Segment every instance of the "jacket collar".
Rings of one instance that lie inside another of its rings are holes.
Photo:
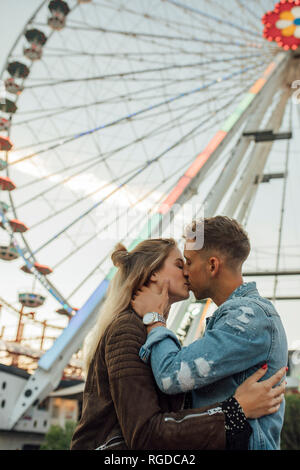
[[[234,290],[230,296],[226,299],[228,300],[239,297],[243,297],[248,296],[248,294],[251,292],[255,292],[258,296],[258,291],[256,287],[256,282],[247,282],[249,283],[244,283]]]
[[[251,292],[251,294],[255,293],[259,296],[258,290],[257,290],[256,286],[256,282],[250,282],[248,283],[244,283],[234,290],[224,303],[219,306],[215,311],[212,316],[206,318],[206,325],[207,327],[209,323],[211,320],[213,325],[213,319],[216,319],[221,310],[220,310],[225,303],[229,300],[248,296]]]

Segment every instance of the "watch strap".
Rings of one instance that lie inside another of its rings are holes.
[[[148,326],[150,326],[154,324],[154,323],[161,322],[165,324],[166,324],[166,321],[164,317],[157,312],[147,312],[147,314],[145,316],[149,314],[153,315],[152,316],[152,320],[149,324],[147,320],[147,322],[143,322]]]
[[[161,315],[157,313],[157,320],[154,321],[157,322],[162,322],[162,323],[166,324],[166,322],[165,318]]]

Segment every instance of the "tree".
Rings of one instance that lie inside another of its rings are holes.
[[[69,450],[71,441],[76,425],[76,423],[72,421],[67,421],[64,430],[61,426],[55,425],[51,426],[48,432],[45,436],[45,439],[40,448],[40,450]]]
[[[281,435],[281,450],[300,450],[300,396],[297,394],[291,394],[286,396],[286,407],[285,414],[284,423]]]

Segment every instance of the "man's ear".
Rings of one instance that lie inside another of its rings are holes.
[[[211,257],[209,260],[209,265],[210,273],[212,276],[216,276],[218,274],[220,267],[220,259],[217,257]]]

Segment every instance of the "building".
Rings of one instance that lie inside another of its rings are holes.
[[[0,364],[0,450],[30,450],[38,449],[43,441],[45,435],[52,425],[60,425],[62,428],[68,420],[77,422],[81,414],[82,400],[82,393],[84,386],[84,381],[63,379],[55,391],[50,394],[51,395],[41,402],[36,402],[23,416],[12,431],[8,428],[9,412],[12,408],[30,375],[24,370],[11,366]]]

